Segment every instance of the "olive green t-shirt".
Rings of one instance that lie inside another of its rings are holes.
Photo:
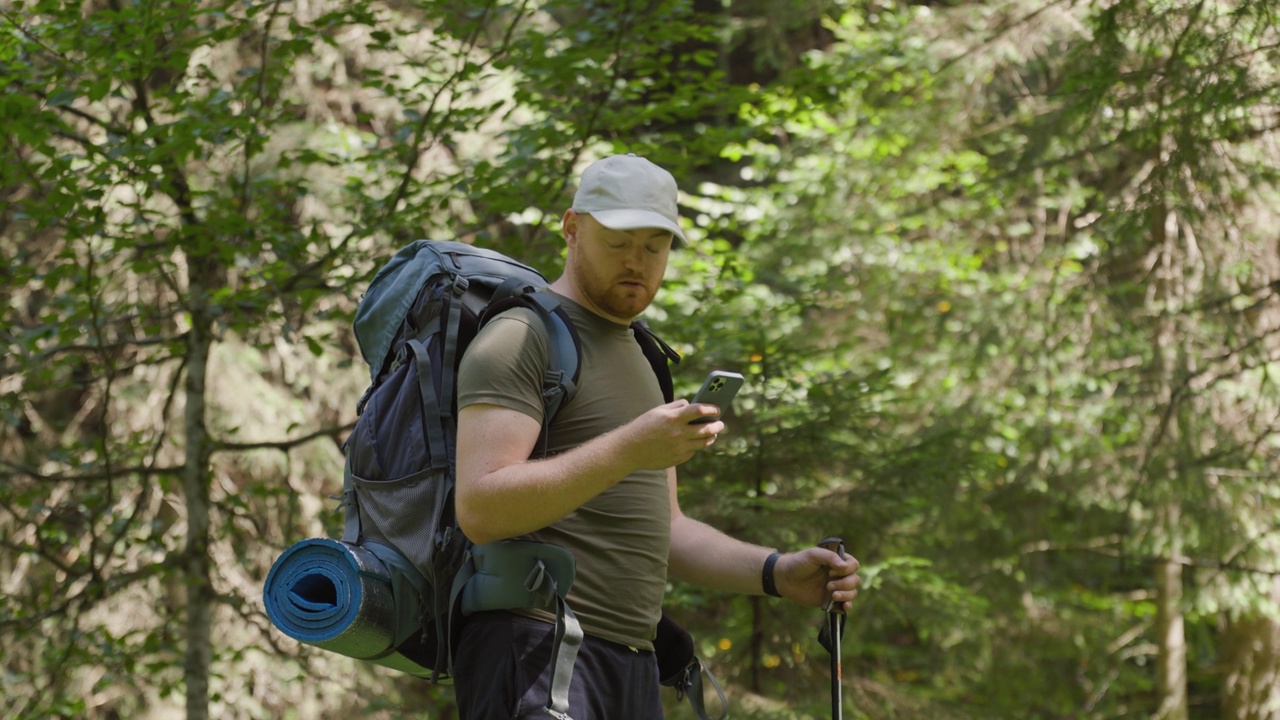
[[[560,545],[572,551],[576,561],[576,576],[568,599],[586,634],[651,651],[667,579],[671,511],[665,470],[642,470],[631,474],[556,523],[521,538]],[[557,295],[579,333],[582,361],[576,395],[556,414],[548,440],[548,454],[563,453],[630,421],[665,401],[655,375],[630,329],[599,316],[568,299]],[[516,309],[499,315],[482,330],[469,347],[459,368],[458,407],[487,403],[515,410],[543,422],[542,380],[548,361],[548,341],[545,327],[531,309]]]

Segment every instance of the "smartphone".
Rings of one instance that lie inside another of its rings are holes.
[[[693,404],[705,403],[717,406],[723,413],[729,406],[734,396],[744,383],[744,378],[741,374],[717,370],[710,373],[692,400]],[[691,424],[702,424],[711,422],[718,417],[703,417],[691,422]]]

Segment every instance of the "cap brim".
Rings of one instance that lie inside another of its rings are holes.
[[[673,233],[677,245],[687,245],[687,240],[679,225],[668,218],[656,212],[636,209],[618,209],[614,210],[590,211],[584,210],[580,211],[588,214],[603,226],[614,230],[661,229]]]

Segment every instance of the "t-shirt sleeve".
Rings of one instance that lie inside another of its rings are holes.
[[[543,419],[542,384],[548,360],[546,331],[532,310],[516,309],[499,315],[484,326],[468,347],[461,362],[458,377],[457,409],[476,404],[490,404],[518,411],[531,417],[541,423]]]

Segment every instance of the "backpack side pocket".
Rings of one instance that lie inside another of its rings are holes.
[[[432,571],[438,547],[448,539],[453,521],[452,497],[453,479],[449,458],[432,455],[432,434],[443,434],[435,402],[430,361],[418,342],[407,343],[402,358],[373,393],[347,444],[363,534],[396,547],[431,581],[436,580]]]

